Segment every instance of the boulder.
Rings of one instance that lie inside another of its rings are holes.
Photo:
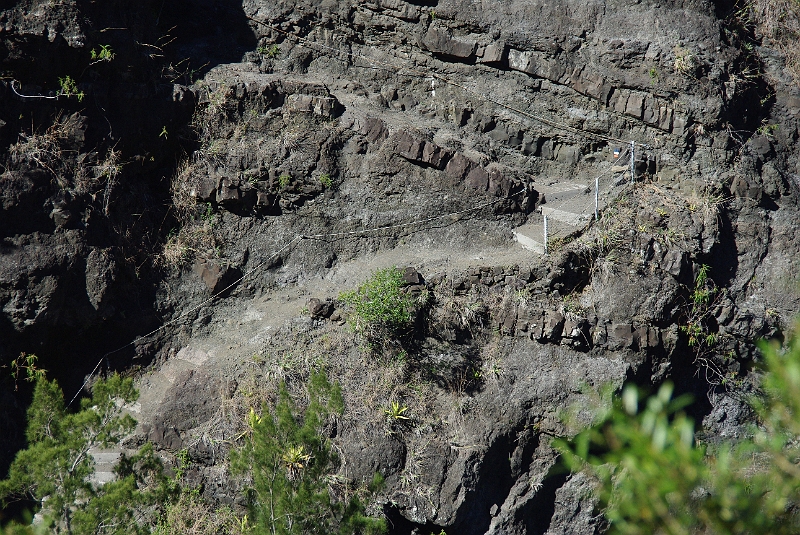
[[[559,343],[563,330],[565,319],[561,313],[554,311],[546,311],[544,318],[542,328],[537,339],[541,342]]]
[[[119,268],[113,256],[107,250],[99,249],[92,249],[86,260],[86,293],[93,308],[104,317],[108,317],[114,313],[113,298],[111,290],[118,276]]]
[[[193,270],[201,279],[212,294],[216,294],[225,291],[230,286],[239,280],[242,274],[240,269],[214,259],[206,259],[200,258],[195,261]]]
[[[216,198],[216,202],[223,205],[227,205],[238,204],[241,198],[241,194],[239,188],[239,183],[238,179],[232,179],[228,177],[224,177],[219,182]]]
[[[464,41],[453,39],[446,30],[435,26],[431,25],[426,33],[422,38],[420,43],[423,47],[431,52],[461,59],[466,59],[474,56],[477,48],[477,43],[474,41]]]
[[[315,319],[326,318],[330,317],[334,310],[333,304],[330,300],[322,301],[317,298],[312,298],[308,300],[307,306],[310,316]]]
[[[427,164],[435,168],[440,170],[444,169],[452,154],[447,150],[440,147],[432,142],[425,142],[424,145],[422,155],[422,161]]]
[[[624,324],[613,324],[609,329],[609,349],[615,350],[622,349],[629,349],[638,350],[638,336],[635,332],[635,328],[632,324],[626,323]]]
[[[476,167],[475,163],[468,159],[462,153],[456,153],[449,161],[445,167],[445,171],[448,177],[457,182],[463,182],[466,177],[471,170]]]
[[[364,124],[363,132],[368,142],[380,146],[389,135],[389,132],[384,122],[380,119],[372,117],[367,117]]]
[[[208,202],[216,200],[217,184],[218,181],[214,178],[206,174],[200,177],[197,181],[192,193],[196,200],[203,202]]]
[[[662,106],[659,109],[659,115],[658,128],[667,132],[671,130],[673,121],[674,109]]]
[[[625,105],[624,112],[627,115],[634,117],[638,119],[642,119],[643,115],[644,103],[644,96],[641,94],[632,92],[629,96]]]
[[[235,383],[225,382],[204,372],[192,369],[182,372],[175,377],[174,381],[165,394],[164,399],[149,425],[143,426],[143,430],[148,439],[161,447],[175,451],[185,446],[184,440],[186,432],[197,427],[206,422],[219,410],[220,395],[230,396],[235,388]]]
[[[411,161],[418,162],[422,160],[423,148],[425,141],[417,138],[408,132],[406,131],[400,131],[394,137],[395,148],[394,150],[397,154]]]
[[[412,267],[406,267],[403,272],[403,278],[404,282],[408,285],[420,285],[423,281],[422,276],[418,273],[416,269]]]
[[[506,43],[503,41],[499,41],[490,44],[485,47],[481,56],[478,61],[481,63],[492,64],[500,64],[505,60],[506,54]]]
[[[467,175],[465,182],[467,188],[481,192],[485,192],[487,190],[489,182],[489,175],[486,170],[480,167],[474,167]]]

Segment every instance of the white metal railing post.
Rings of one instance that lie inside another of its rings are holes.
[[[635,183],[635,142],[631,140],[630,145],[630,156],[631,176],[631,184]]]
[[[599,194],[599,176],[595,178],[595,220],[596,222],[599,218],[598,214]]]
[[[548,230],[547,215],[544,215],[543,233],[544,237],[544,253],[547,254],[548,250]]]

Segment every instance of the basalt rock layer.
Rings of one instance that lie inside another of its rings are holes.
[[[341,381],[348,410],[329,435],[341,455],[340,475],[358,484],[379,470],[387,481],[372,511],[389,517],[394,533],[599,533],[605,529],[584,476],[561,473],[550,439],[574,432],[563,411],[592,407],[591,388],[632,380],[649,386],[669,379],[696,396],[695,414],[710,439],[738,435],[749,416],[737,393],[750,389],[758,337],[781,338],[800,308],[797,145],[800,92],[792,76],[792,47],[771,34],[764,1],[743,11],[728,2],[592,2],[332,1],[110,2],[27,0],[0,12],[0,60],[7,75],[0,84],[0,360],[7,365],[23,353],[36,353],[69,391],[78,392],[88,374],[116,369],[140,374],[139,428],[128,444],[153,441],[167,460],[185,447],[196,464],[192,477],[210,503],[245,504],[241,483],[229,477],[224,460],[255,398],[270,403],[281,380],[299,400],[309,371],[321,367]],[[412,333],[379,356],[366,350],[346,323],[349,312],[337,298],[383,266],[403,267],[407,289],[420,303]],[[5,384],[2,466],[21,444],[23,396]],[[549,255],[530,252],[513,239],[520,226],[541,224],[551,216]],[[386,418],[391,401],[408,407],[409,421]],[[699,283],[713,296],[704,304],[692,300]],[[563,232],[552,220],[560,215],[578,223]],[[602,196],[595,221],[594,179]]]

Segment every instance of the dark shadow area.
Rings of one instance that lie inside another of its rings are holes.
[[[384,514],[387,520],[389,535],[440,535],[444,529],[447,534],[447,529],[429,523],[422,525],[413,522],[402,516],[400,512],[394,507],[388,506],[384,508]]]
[[[438,4],[438,0],[407,0],[409,3],[414,4],[419,6],[430,7],[436,7]]]
[[[571,249],[558,254],[559,255],[554,262],[554,266],[551,275],[552,281],[551,286],[559,291],[563,296],[582,291],[585,286],[589,283],[590,277],[590,265],[587,259]]]
[[[770,197],[766,195],[762,195],[761,201],[759,205],[760,207],[770,211],[778,211],[779,207],[775,200]]]
[[[481,390],[483,385],[483,378],[481,374],[482,365],[479,346],[442,346],[432,347],[426,346],[420,350],[420,358],[416,359],[409,363],[407,370],[409,377],[418,376],[423,380],[432,382],[445,391],[462,395],[473,395]]]
[[[190,60],[190,69],[199,75],[221,63],[239,62],[246,51],[254,50],[257,46],[257,39],[243,10],[241,0],[185,0],[181,1],[163,1],[157,20],[157,27],[175,37],[174,50],[173,54],[178,61]]]
[[[14,384],[8,373],[8,377],[4,377],[0,382],[0,479],[5,478],[9,467],[15,456],[17,451],[24,446],[25,438],[25,413],[23,399],[27,401],[31,396],[31,383]]]
[[[739,0],[715,0],[713,3],[715,10],[716,16],[720,19],[725,19],[729,17],[735,13],[741,6],[742,2]]]
[[[81,240],[68,254],[83,255],[95,247],[112,253],[121,270],[106,312],[95,311],[87,298],[84,258],[75,258],[69,265],[45,266],[57,285],[43,317],[20,333],[3,315],[0,326],[0,357],[6,363],[21,352],[36,353],[52,378],[57,378],[69,398],[101,360],[100,371],[127,369],[136,354],[155,354],[159,344],[138,353],[131,348],[102,357],[161,324],[155,306],[157,283],[163,275],[152,263],[168,233],[178,224],[171,208],[170,181],[180,163],[196,146],[190,123],[196,104],[193,93],[175,88],[174,83],[190,83],[204,72],[223,62],[238,62],[246,51],[256,49],[256,39],[239,0],[146,0],[132,3],[118,0],[47,4],[41,17],[25,19],[24,15],[36,1],[1,2],[2,9],[14,9],[24,24],[0,37],[0,62],[12,82],[3,83],[0,117],[4,122],[0,140],[3,150],[27,136],[41,136],[59,120],[76,113],[83,125],[59,140],[71,145],[57,147],[73,155],[96,152],[100,162],[111,149],[119,152],[120,171],[99,190],[75,196],[73,184],[59,187],[48,169],[17,165],[23,172],[6,195],[12,197],[8,210],[0,211],[0,237],[44,233],[55,244],[66,238],[54,226],[51,211],[55,201],[74,219],[63,228],[74,231],[70,240]],[[66,75],[74,81],[76,94],[56,97]],[[64,40],[70,32],[77,32],[84,41],[78,46]],[[106,47],[113,55],[105,61],[97,61],[97,53]],[[59,32],[54,39],[47,39],[50,25]]]
[[[735,279],[738,267],[738,257],[739,253],[736,243],[736,235],[732,225],[730,214],[725,210],[721,210],[718,216],[720,228],[719,237],[708,255],[707,262],[710,268],[710,276],[719,288],[728,288],[734,279]]]
[[[486,533],[491,523],[491,510],[494,505],[501,508],[515,482],[527,472],[535,451],[539,444],[539,436],[533,434],[532,430],[522,425],[507,434],[499,437],[493,442],[484,455],[477,478],[472,490],[468,492],[459,512],[457,523],[453,526],[454,532],[463,535],[480,535]],[[515,451],[522,446],[522,452]]]
[[[561,471],[558,463],[552,467],[543,481],[540,489],[531,500],[527,502],[526,506],[519,511],[518,517],[526,527],[526,534],[531,535],[542,535],[548,531],[555,511],[556,493],[568,480],[569,473]]]
[[[727,122],[734,132],[739,132],[746,137],[755,133],[762,124],[762,119],[769,116],[775,101],[775,94],[763,75],[764,67],[756,49],[761,43],[762,37],[757,27],[757,19],[752,13],[752,7],[740,0],[717,0],[714,4],[716,14],[721,22],[721,35],[723,43],[739,50],[739,55],[735,57],[730,68],[731,80],[738,80],[736,94],[723,112],[722,120]]]
[[[122,372],[129,369],[138,353],[132,345],[125,345],[130,341],[158,327],[159,321],[152,313],[148,314],[131,308],[127,311],[131,313],[132,321],[126,321],[122,318],[95,323],[81,329],[66,327],[41,328],[17,338],[5,348],[4,354],[10,356],[3,359],[9,361],[22,352],[34,354],[38,357],[37,367],[46,370],[49,378],[58,380],[67,401],[80,391],[87,376],[94,371],[99,377],[115,371]]]
[[[678,346],[671,354],[670,358],[672,374],[666,379],[674,384],[673,398],[688,394],[693,402],[685,408],[684,412],[694,420],[697,427],[710,412],[713,408],[708,398],[708,393],[713,387],[706,379],[698,363],[694,352],[687,344],[686,337],[683,335],[679,337]],[[662,360],[655,358],[649,357],[634,371],[629,372],[625,382],[634,384],[644,393],[642,400],[656,393],[661,383],[653,384],[652,377],[656,371],[656,367]]]
[[[395,507],[387,507],[383,510],[387,518],[391,535],[439,535],[442,531],[462,535],[482,535],[488,530],[492,518],[491,511],[493,506],[501,507],[514,484],[527,471],[535,451],[539,444],[539,436],[533,434],[531,429],[523,425],[496,440],[483,458],[474,488],[467,495],[457,516],[457,523],[450,527],[444,527],[432,524],[420,525],[408,520]],[[525,520],[526,525],[547,526],[542,529],[537,528],[527,533],[545,533],[555,509],[555,492],[566,480],[568,473],[560,473],[555,475],[548,474],[543,486],[521,514],[525,517],[531,516],[531,520]],[[521,444],[523,450],[517,451]]]
[[[2,516],[0,516],[0,530],[14,524],[30,525],[33,519],[34,514],[38,508],[38,503],[32,500],[20,500],[9,503],[2,511]]]

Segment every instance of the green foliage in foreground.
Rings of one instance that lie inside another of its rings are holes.
[[[599,480],[598,495],[614,534],[686,534],[690,533],[749,534],[800,534],[800,518],[797,508],[800,503],[800,400],[800,336],[795,336],[784,353],[775,345],[762,345],[765,366],[761,395],[750,402],[759,421],[750,438],[713,447],[695,443],[693,422],[680,411],[688,403],[685,398],[672,399],[672,385],[663,385],[657,395],[643,401],[634,386],[625,387],[621,400],[593,427],[580,433],[571,442],[561,441],[556,443],[571,470],[587,469]]]
[[[250,493],[250,516],[251,532],[255,534],[330,534],[383,533],[386,528],[384,520],[365,516],[363,507],[356,493],[345,494],[333,500],[329,488],[337,483],[332,474],[335,461],[327,441],[319,432],[329,416],[343,413],[343,401],[339,385],[331,385],[323,373],[315,373],[308,384],[308,405],[304,412],[297,411],[285,387],[281,386],[278,402],[273,413],[264,408],[260,417],[252,409],[249,418],[250,431],[242,448],[231,452],[231,468],[234,473],[248,474],[253,478]]]
[[[353,308],[354,313],[350,320],[351,326],[371,343],[381,343],[390,338],[402,337],[408,329],[412,321],[416,300],[411,294],[403,291],[405,284],[401,270],[395,267],[376,271],[371,278],[354,291],[341,294],[340,299]]]
[[[78,412],[70,413],[65,406],[62,392],[55,381],[49,381],[42,375],[37,378],[31,405],[28,410],[27,448],[19,452],[10,467],[7,480],[0,481],[0,499],[4,506],[17,499],[35,503],[45,516],[44,527],[52,532],[74,534],[127,534],[147,532],[142,522],[141,510],[164,499],[167,491],[162,474],[162,466],[148,444],[132,457],[123,456],[116,468],[116,480],[99,486],[89,482],[95,466],[89,450],[96,447],[106,448],[116,444],[134,428],[136,422],[122,411],[123,404],[135,401],[139,396],[131,380],[115,375],[94,385],[91,399],[84,399]],[[31,533],[30,528],[23,526],[9,526],[8,533]]]

